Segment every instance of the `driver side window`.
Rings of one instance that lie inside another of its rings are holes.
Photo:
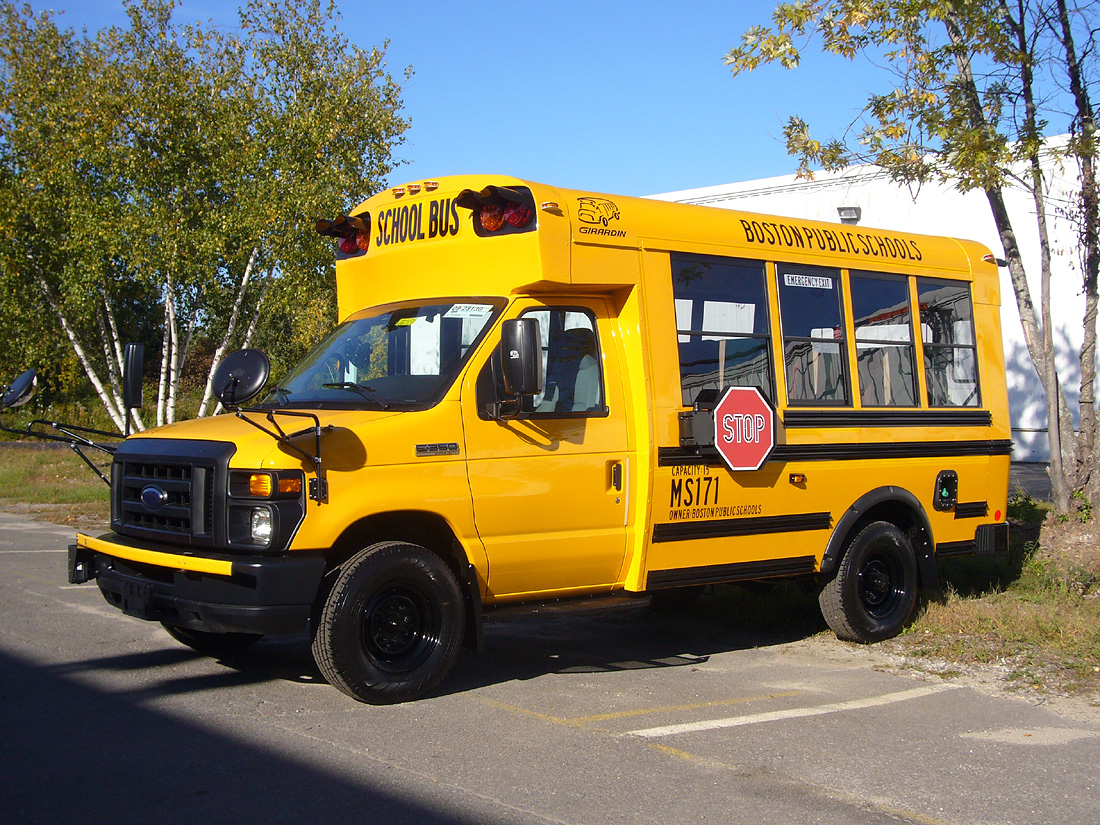
[[[523,398],[520,416],[524,418],[588,416],[602,416],[607,414],[604,398],[601,363],[594,316],[588,310],[576,308],[541,308],[525,311],[521,317],[538,319],[542,345],[543,393]],[[495,352],[479,377],[477,391],[479,412],[486,418],[493,403],[506,398],[499,363],[499,353]]]

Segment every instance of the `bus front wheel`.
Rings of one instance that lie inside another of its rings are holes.
[[[454,575],[444,559],[420,546],[399,542],[386,542],[369,546],[348,560],[342,567],[324,603],[313,631],[313,655],[320,670],[331,684],[357,700],[373,704],[389,704],[421,698],[436,687],[455,663],[462,638],[465,614],[462,594]]]
[[[854,537],[844,552],[833,578],[826,582],[819,595],[819,602],[824,619],[840,639],[863,643],[872,643],[893,637],[903,629],[917,603],[918,575],[915,553],[905,533],[892,523],[879,521],[867,525]]]

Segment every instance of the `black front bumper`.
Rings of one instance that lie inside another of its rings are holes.
[[[318,555],[285,554],[277,556],[203,554],[203,558],[231,564],[231,573],[225,574],[179,569],[167,558],[180,552],[180,548],[155,546],[142,541],[140,549],[149,561],[137,561],[124,556],[137,545],[131,540],[112,533],[90,542],[82,542],[69,547],[69,577],[74,584],[94,578],[107,601],[125,613],[143,619],[212,632],[236,632],[264,634],[297,632],[306,629],[325,568],[325,559]],[[161,551],[166,563],[157,563]],[[112,548],[122,555],[111,555]]]

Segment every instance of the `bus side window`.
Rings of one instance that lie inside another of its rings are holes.
[[[980,402],[976,350],[969,283],[926,278],[917,278],[917,286],[929,407],[979,406]]]
[[[853,308],[860,396],[863,407],[901,406],[906,407],[917,406],[918,402],[914,364],[915,360],[908,283],[903,277],[853,272],[850,278]]]
[[[671,257],[674,300],[683,406],[691,406],[703,389],[723,390],[731,386],[753,386],[759,389],[774,404],[774,385],[770,351],[769,318],[765,284],[765,271],[763,262],[708,256],[673,253]]]
[[[846,343],[841,300],[839,270],[780,263],[777,267],[779,301],[785,363],[788,403],[795,405],[851,405],[848,387]]]

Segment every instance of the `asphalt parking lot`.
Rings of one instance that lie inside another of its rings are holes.
[[[991,695],[952,679],[891,672],[852,648],[808,631],[729,621],[705,602],[688,616],[664,617],[639,604],[579,613],[524,615],[489,624],[484,654],[466,653],[436,697],[386,708],[357,704],[322,681],[303,638],[266,639],[235,660],[206,660],[177,645],[157,626],[126,618],[107,606],[94,585],[69,586],[63,568],[71,530],[0,512],[0,756],[0,809],[11,823],[185,822],[556,823],[1083,823],[1100,821],[1100,713],[1070,718],[1017,698]]]

